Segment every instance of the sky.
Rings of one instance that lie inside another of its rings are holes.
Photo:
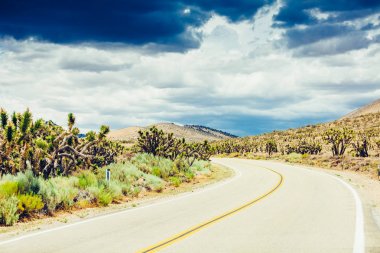
[[[162,122],[204,125],[242,136],[333,120],[380,97],[380,0],[310,0],[306,1],[292,0],[214,0],[153,0],[149,1],[133,0],[63,0],[0,0],[0,106],[9,111],[22,111],[29,107],[36,118],[43,117],[65,125],[67,113],[72,112],[76,115],[78,126],[84,131],[97,128],[102,124],[110,125],[111,129]]]

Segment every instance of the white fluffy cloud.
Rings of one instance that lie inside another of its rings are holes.
[[[343,54],[315,55],[299,54],[300,50],[311,50],[310,46],[330,49],[338,44],[339,37],[292,50],[287,48],[282,29],[272,27],[272,17],[278,10],[279,4],[260,10],[252,20],[238,23],[230,23],[223,17],[215,16],[197,31],[202,34],[203,39],[200,47],[184,53],[174,52],[155,52],[144,47],[133,47],[118,45],[83,44],[79,45],[61,45],[35,40],[17,41],[7,37],[0,41],[0,96],[1,106],[9,110],[22,110],[29,106],[37,117],[49,118],[63,125],[68,112],[75,112],[80,127],[85,130],[97,128],[98,124],[109,124],[113,129],[131,125],[143,125],[159,121],[168,121],[184,123],[204,124],[242,134],[255,132],[255,119],[264,117],[279,121],[303,122],[302,119],[324,120],[339,117],[359,104],[380,97],[380,45],[375,43]],[[241,118],[253,127],[247,128],[226,121]]]

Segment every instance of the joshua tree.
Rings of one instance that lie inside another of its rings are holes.
[[[159,156],[163,157],[168,158],[174,161],[178,158],[185,158],[190,166],[192,165],[196,159],[204,160],[208,160],[212,153],[212,149],[209,143],[206,141],[202,143],[186,143],[185,139],[177,139],[173,137],[173,133],[165,133],[154,126],[147,131],[139,131],[139,135],[138,142],[136,148],[138,152],[143,152],[151,154],[155,156]]]
[[[155,156],[160,156],[161,154],[165,154],[167,150],[167,147],[174,143],[173,134],[166,135],[163,131],[158,129],[154,126],[147,131],[139,131],[139,136],[137,146],[139,150],[139,151],[147,153],[152,154]]]
[[[78,168],[90,168],[96,166],[101,166],[113,162],[117,153],[123,149],[118,145],[107,140],[105,137],[109,130],[108,126],[102,126],[98,136],[93,132],[89,132],[85,139],[78,139],[79,129],[75,127],[75,117],[71,112],[68,116],[68,131],[50,121],[46,122],[40,119],[33,122],[32,114],[28,108],[24,113],[20,114],[13,113],[11,120],[9,121],[5,110],[1,109],[1,126],[2,126],[0,138],[0,174],[10,173],[14,174],[19,171],[23,171],[30,167],[36,175],[42,175],[45,177],[54,176],[58,174],[66,175]]]
[[[355,155],[358,157],[368,157],[369,155],[369,149],[371,145],[371,138],[375,136],[375,134],[373,130],[368,130],[370,131],[361,131],[355,135],[355,140],[352,144],[355,152]]]
[[[333,156],[343,156],[347,148],[351,143],[354,136],[354,134],[353,130],[346,128],[340,128],[342,129],[335,128],[331,128],[324,133],[323,139],[328,143],[332,145],[331,149],[333,154]]]
[[[268,140],[266,143],[265,149],[269,156],[270,156],[275,152],[277,152],[277,144],[275,140],[271,139],[272,140]]]

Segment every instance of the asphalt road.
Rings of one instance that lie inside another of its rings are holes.
[[[213,161],[234,169],[236,174],[233,178],[201,190],[196,191],[128,210],[50,229],[19,236],[6,241],[0,241],[0,253],[18,252],[36,253],[135,252],[171,252],[175,253],[192,252],[243,253],[247,252],[272,253],[284,252],[295,253],[299,252],[312,253],[336,253],[345,252],[364,253],[365,249],[364,217],[360,200],[351,186],[336,178],[324,173],[270,162],[232,159],[217,159]],[[380,252],[373,248],[370,252]]]

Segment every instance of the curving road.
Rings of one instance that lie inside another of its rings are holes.
[[[283,164],[260,161],[233,159],[214,159],[214,162],[227,166],[235,170],[236,176],[226,181],[191,193],[185,194],[144,206],[67,225],[48,230],[28,234],[5,241],[0,241],[0,252],[54,253],[115,252],[198,252],[275,253],[279,252],[332,253],[364,253],[365,249],[364,219],[360,200],[352,187],[340,180],[327,174]],[[380,248],[370,248],[365,252],[380,252]]]

